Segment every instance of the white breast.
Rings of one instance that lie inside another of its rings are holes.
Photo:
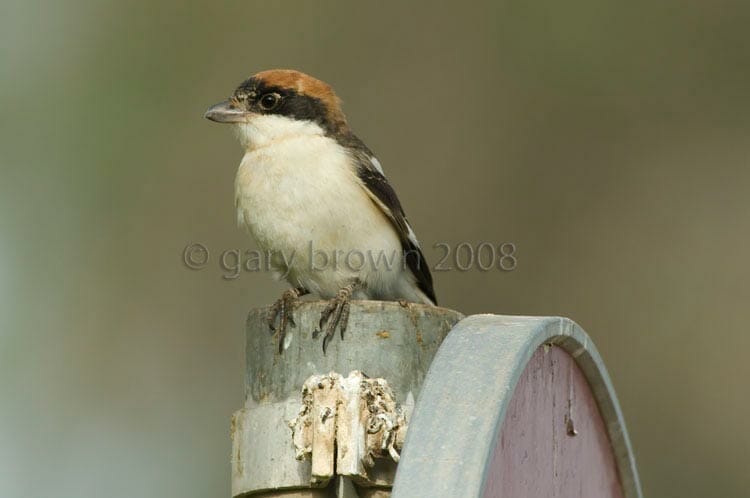
[[[368,290],[359,297],[393,298],[404,283],[401,243],[389,221],[368,196],[357,178],[355,169],[346,150],[333,140],[322,135],[306,135],[302,134],[269,141],[247,152],[242,161],[236,177],[236,198],[239,223],[248,228],[262,249],[273,253],[273,265],[294,286],[300,285],[326,298],[331,297],[342,287],[358,277],[365,283]],[[392,267],[380,259],[379,254],[392,261]]]

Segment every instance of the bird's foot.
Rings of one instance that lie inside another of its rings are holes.
[[[326,307],[322,312],[319,324],[319,329],[313,333],[313,337],[317,337],[324,330],[324,336],[322,346],[325,355],[328,344],[334,335],[336,327],[338,326],[342,341],[348,324],[350,308],[350,300],[353,292],[364,285],[358,279],[352,283],[340,289],[335,297],[331,299]]]
[[[309,293],[303,288],[299,287],[286,290],[282,295],[270,308],[267,318],[268,325],[272,333],[277,333],[278,337],[279,353],[283,352],[287,326],[296,326],[293,316],[293,309],[299,297]],[[278,326],[275,325],[278,317]]]

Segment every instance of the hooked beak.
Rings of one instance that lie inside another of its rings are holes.
[[[220,123],[235,123],[244,122],[248,113],[245,111],[234,106],[233,102],[227,100],[211,106],[205,113],[204,117],[212,121]]]

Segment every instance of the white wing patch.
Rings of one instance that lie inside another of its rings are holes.
[[[416,235],[411,227],[407,221],[406,224],[408,231],[408,237],[411,242],[418,248],[421,250],[421,246],[418,240],[417,239]]]
[[[372,165],[380,174],[385,175],[384,171],[382,167],[382,166],[377,158],[373,156],[370,156],[370,161]]]
[[[417,248],[421,250],[421,246],[413,230],[409,224],[406,220],[404,220],[406,224],[408,231],[408,238]],[[370,156],[369,160],[371,164],[381,175],[385,176],[385,174],[381,164],[378,159],[374,156]],[[371,197],[376,201],[383,211],[387,213],[391,210],[386,206],[375,196],[367,189]]]

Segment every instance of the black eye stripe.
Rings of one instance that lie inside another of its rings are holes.
[[[262,81],[251,78],[241,84],[236,90],[235,95],[241,94],[247,96],[246,107],[251,111],[267,114],[286,116],[299,120],[305,120],[317,123],[329,133],[338,134],[340,130],[341,123],[332,121],[327,109],[320,99],[299,93],[289,88],[280,87],[269,85]],[[270,94],[276,94],[280,97],[274,106],[264,105],[263,98]]]

